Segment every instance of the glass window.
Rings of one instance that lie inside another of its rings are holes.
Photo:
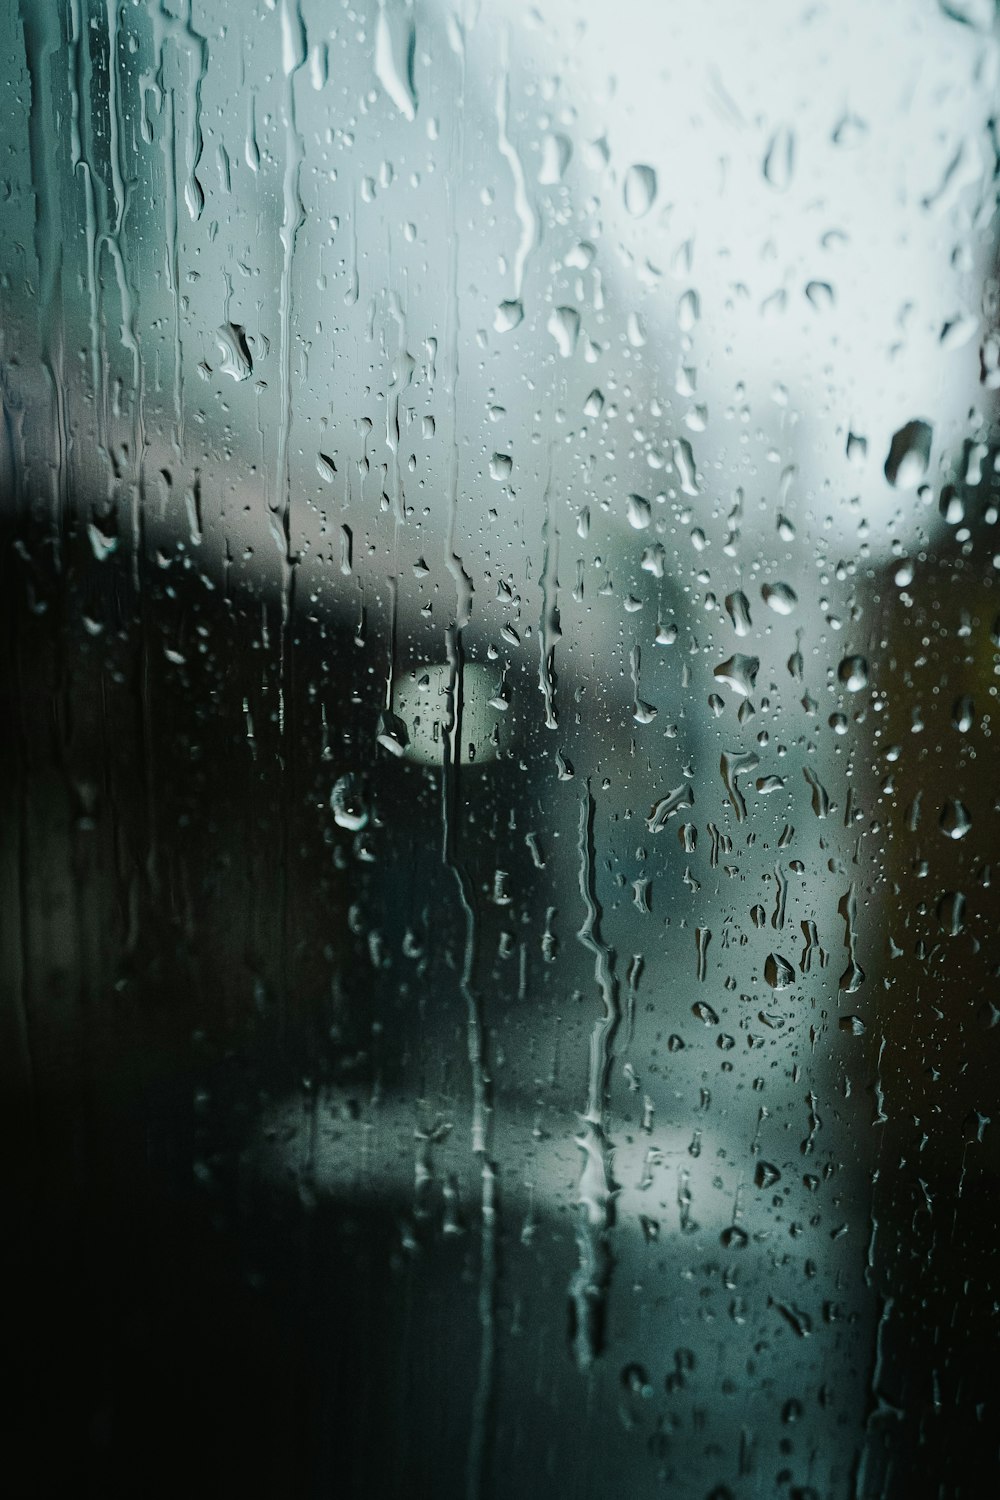
[[[988,0],[738,4],[268,0],[23,0],[0,10],[3,67],[0,376],[5,733],[0,835],[3,1095],[8,1112],[18,1389],[7,1442],[46,1493],[134,1493],[161,1479],[179,1492],[467,1497],[961,1497],[996,1466],[996,949],[994,708],[1000,671],[996,7]]]

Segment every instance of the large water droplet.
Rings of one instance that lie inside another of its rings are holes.
[[[700,494],[696,464],[692,448],[687,439],[679,438],[672,441],[672,453],[682,491],[689,496],[694,497]]]
[[[751,620],[749,602],[745,594],[741,591],[736,591],[725,598],[725,606],[732,622],[737,636],[744,637],[749,634],[752,624]]]
[[[946,892],[939,901],[936,910],[938,920],[949,936],[956,936],[960,934],[964,927],[966,900],[964,893],[960,892]]]
[[[398,110],[411,122],[416,116],[417,99],[413,78],[415,47],[415,29],[411,12],[400,6],[392,8],[391,14],[386,0],[380,0],[375,39],[375,70],[379,83]]]
[[[247,341],[244,326],[230,322],[221,325],[217,331],[216,337],[222,356],[220,370],[238,382],[242,382],[250,377],[253,371],[253,361]]]
[[[885,478],[896,488],[914,488],[923,480],[928,470],[932,438],[932,427],[927,421],[916,419],[907,423],[894,434],[884,466]]]
[[[819,280],[812,280],[805,286],[805,295],[813,307],[820,312],[828,311],[833,308],[835,300],[834,292],[832,286],[827,282]]]
[[[761,591],[764,602],[773,612],[786,616],[792,613],[797,603],[797,595],[788,584],[781,582],[763,585]]]
[[[782,126],[775,131],[769,142],[763,162],[763,175],[770,185],[780,190],[786,189],[789,185],[794,172],[795,156],[795,138],[793,133],[788,127]]]
[[[624,181],[624,200],[626,208],[630,215],[637,218],[644,216],[652,206],[657,191],[657,180],[655,170],[648,165],[636,164],[629,168]]]
[[[748,699],[753,691],[760,663],[758,657],[736,653],[715,668],[713,674],[715,678],[723,682],[739,695]]]
[[[518,300],[506,300],[499,303],[494,316],[494,329],[500,333],[506,333],[511,331],[523,321],[524,311],[522,303]]]
[[[646,820],[648,829],[653,833],[662,831],[668,819],[682,809],[692,806],[694,802],[694,796],[690,783],[685,783],[670,792],[654,804]]]
[[[648,528],[651,521],[651,508],[648,500],[637,494],[629,494],[627,502],[627,515],[630,525],[637,530]]]
[[[772,989],[779,991],[790,987],[795,978],[795,969],[782,955],[771,952],[765,961],[764,970],[765,979]]]
[[[341,827],[354,833],[367,826],[369,815],[364,803],[358,778],[351,773],[345,773],[336,782],[331,792],[330,803],[336,823]]]
[[[542,141],[542,158],[538,176],[539,183],[544,186],[553,186],[561,182],[572,153],[572,145],[568,138],[561,134],[549,134]]]
[[[961,801],[955,800],[949,800],[942,808],[939,819],[939,825],[942,831],[950,838],[957,841],[965,837],[972,827],[971,817],[967,809]]]
[[[868,685],[868,665],[866,659],[859,655],[848,655],[843,658],[838,667],[838,677],[841,683],[845,685],[850,692],[857,692],[862,690]]]
[[[580,326],[580,315],[574,308],[563,306],[554,309],[549,318],[547,325],[548,331],[556,341],[560,355],[564,358],[571,357],[576,347]]]
[[[692,288],[684,292],[679,300],[677,312],[678,324],[682,332],[690,332],[700,319],[700,300],[697,292]]]

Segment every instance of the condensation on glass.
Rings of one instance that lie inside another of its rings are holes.
[[[996,1472],[997,972],[995,699],[1000,668],[1000,294],[996,277],[998,28],[992,0],[739,4],[274,0],[14,0],[0,12],[3,67],[0,369],[3,565],[2,1058],[17,1333],[9,1457],[29,1464],[39,1492],[355,1495],[958,1498]]]

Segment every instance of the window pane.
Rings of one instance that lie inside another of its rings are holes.
[[[583,5],[294,0],[24,0],[0,13],[4,76],[0,387],[6,723],[2,813],[3,1078],[19,1295],[17,1400],[8,1440],[44,1493],[136,1491],[160,1474],[176,1489],[300,1495],[959,1497],[994,1467],[996,908],[998,545],[997,22],[990,0]]]

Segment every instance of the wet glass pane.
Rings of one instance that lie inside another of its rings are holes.
[[[1000,677],[1000,291],[997,279],[998,23],[992,0],[801,3],[364,0],[13,0],[1,9],[0,348],[2,1059],[13,1321],[5,1448],[38,1493],[494,1497],[865,1500],[992,1494],[997,1472],[997,785],[993,721]]]

